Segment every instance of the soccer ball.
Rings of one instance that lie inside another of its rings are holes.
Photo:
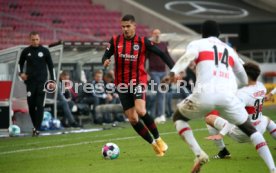
[[[119,157],[120,150],[118,146],[116,144],[112,143],[106,143],[102,148],[102,154],[105,159],[107,159],[111,160],[115,159]]]
[[[10,136],[12,137],[19,136],[21,131],[19,127],[20,126],[14,125],[10,125],[8,129],[9,135]]]

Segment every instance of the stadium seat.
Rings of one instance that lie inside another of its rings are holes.
[[[28,44],[26,37],[30,31],[35,30],[41,33],[42,40],[48,40],[45,42],[56,42],[60,40],[79,41],[83,39],[87,34],[103,41],[107,41],[111,36],[110,34],[120,34],[120,28],[118,25],[118,21],[121,17],[121,13],[116,11],[107,11],[103,5],[95,4],[90,0],[82,0],[78,1],[70,0],[62,0],[58,1],[54,0],[42,1],[36,1],[30,0],[18,1],[0,0],[0,10],[13,18],[1,16],[0,36],[5,38],[0,40],[0,49],[6,48],[20,44]],[[149,32],[148,26],[138,25],[138,34],[148,34]],[[56,36],[54,39],[54,32],[56,29],[60,30],[64,30],[64,32],[56,32]],[[76,35],[75,33],[84,35],[81,37]],[[90,42],[94,40],[86,40]],[[61,21],[59,22],[52,22],[54,21]],[[6,36],[9,39],[5,39]]]

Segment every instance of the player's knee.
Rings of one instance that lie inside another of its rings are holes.
[[[125,110],[125,114],[127,117],[130,123],[130,124],[134,125],[137,124],[137,123],[139,120],[137,113],[134,108],[129,108],[131,109]]]
[[[136,111],[139,116],[141,116],[145,115],[147,111],[146,110],[145,108],[142,108],[138,107],[140,108],[135,108]]]
[[[134,125],[138,123],[138,118],[134,117],[132,117],[128,118],[128,119],[130,123],[130,124]]]
[[[246,135],[250,137],[251,135],[257,131],[253,125],[251,123],[249,119],[246,121],[246,122],[240,125],[237,125],[241,131],[243,131]]]
[[[266,117],[268,122],[267,129],[267,130],[274,139],[276,139],[276,126],[275,122],[270,119],[271,118]]]
[[[214,126],[214,123],[217,117],[217,116],[210,114],[205,117],[205,121],[208,125],[213,126]]]

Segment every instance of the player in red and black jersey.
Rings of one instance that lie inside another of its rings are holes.
[[[165,152],[168,148],[167,144],[160,138],[156,125],[151,117],[147,112],[145,106],[145,87],[147,83],[147,74],[144,68],[145,64],[146,55],[146,51],[150,51],[156,54],[161,57],[164,62],[168,65],[170,69],[174,66],[174,62],[168,57],[151,42],[147,38],[138,36],[135,34],[136,26],[135,19],[133,15],[125,15],[121,20],[121,26],[123,34],[117,36],[113,36],[110,41],[108,46],[103,56],[102,60],[104,67],[109,66],[111,61],[110,58],[114,54],[115,66],[115,84],[125,113],[131,124],[137,133],[153,146],[154,152],[155,150],[157,156],[163,156]],[[126,87],[128,92],[123,92],[122,87]],[[143,120],[144,124],[139,120],[139,116]],[[150,135],[149,131],[153,134],[154,140]],[[134,89],[132,92],[132,87]]]

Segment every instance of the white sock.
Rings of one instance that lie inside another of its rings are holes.
[[[270,119],[267,127],[267,130],[274,139],[276,139],[276,124],[271,120]]]
[[[260,156],[265,162],[270,171],[271,170],[275,169],[275,166],[274,161],[271,154],[269,149],[264,138],[263,137],[260,132],[254,132],[250,137],[250,138],[252,142],[256,148],[257,151]]]
[[[176,129],[178,133],[185,141],[190,147],[193,152],[196,156],[200,155],[201,151],[201,149],[199,145],[193,135],[193,133],[188,123],[184,121],[180,120],[177,120],[175,123]]]
[[[223,139],[219,140],[214,140],[215,145],[220,149],[218,150],[221,150],[226,147],[225,146]],[[210,135],[215,135],[219,134],[219,130],[218,130],[215,128],[209,125],[207,125],[207,129],[208,129]]]

